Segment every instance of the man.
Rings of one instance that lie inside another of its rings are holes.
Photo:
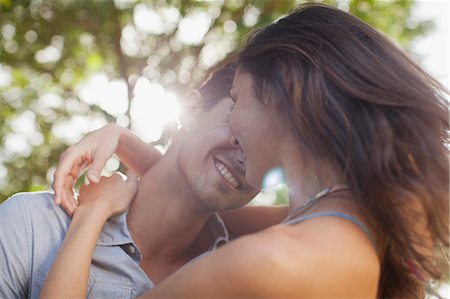
[[[231,80],[223,80],[223,76],[213,76],[200,90],[200,94],[192,94],[189,98],[189,109],[192,113],[189,128],[180,131],[166,153],[141,178],[136,196],[127,213],[109,219],[100,235],[93,257],[89,281],[88,298],[117,298],[134,297],[144,292],[194,258],[228,241],[228,233],[216,211],[243,206],[258,192],[244,181],[245,167],[240,150],[227,125],[227,114],[231,110],[232,100],[227,96],[235,69],[227,74]],[[48,192],[17,194],[0,205],[0,258],[2,262],[0,273],[0,298],[37,298],[70,223],[70,216],[53,204],[53,194]],[[207,97],[207,90],[213,88],[216,97]]]

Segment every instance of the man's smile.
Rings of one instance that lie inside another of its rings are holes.
[[[214,160],[214,165],[215,163],[216,168],[225,180],[235,188],[237,188],[240,186],[240,182],[232,172],[225,164],[218,160]]]

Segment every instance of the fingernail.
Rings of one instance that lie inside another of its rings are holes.
[[[89,175],[88,173],[88,178],[91,183],[98,183],[99,181],[98,177],[95,175],[91,173]]]

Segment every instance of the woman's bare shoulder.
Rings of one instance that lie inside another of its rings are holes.
[[[347,298],[356,297],[375,297],[376,293],[380,268],[378,257],[370,241],[364,233],[352,223],[343,219],[328,217],[312,219],[300,224],[291,226],[279,225],[259,233],[242,238],[236,243],[235,253],[241,252],[239,259],[248,261],[249,268],[241,270],[241,274],[248,277],[253,276],[257,273],[258,278],[254,280],[255,288],[261,287],[266,289],[264,294],[274,291],[274,295],[289,290],[289,296],[293,295],[310,297],[337,296],[341,294]]]

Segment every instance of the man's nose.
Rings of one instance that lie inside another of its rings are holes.
[[[236,150],[236,154],[235,155],[237,162],[244,166],[245,166],[245,155],[242,150],[238,141],[234,136],[231,136],[231,140],[230,141],[233,146]]]
[[[231,135],[231,143],[235,146],[239,147],[240,146],[238,141],[235,137]]]

